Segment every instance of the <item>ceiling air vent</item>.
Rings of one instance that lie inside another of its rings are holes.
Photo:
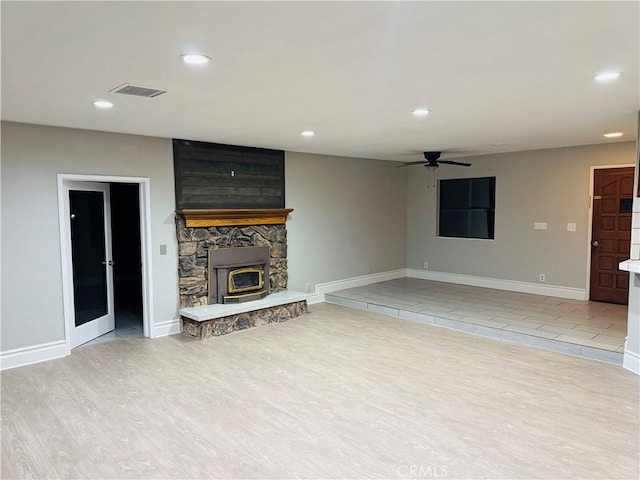
[[[167,92],[164,90],[155,89],[138,86],[130,84],[123,84],[109,91],[109,92],[136,96],[149,98],[153,98],[165,93]]]

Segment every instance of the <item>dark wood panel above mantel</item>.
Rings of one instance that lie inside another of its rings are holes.
[[[284,151],[173,139],[176,209],[273,209],[285,207]]]
[[[249,225],[262,225],[285,224],[288,215],[294,209],[286,208],[279,208],[275,209],[182,209],[176,210],[176,213],[184,217],[185,221],[186,227],[236,226]]]

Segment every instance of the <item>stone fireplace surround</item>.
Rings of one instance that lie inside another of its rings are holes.
[[[208,265],[208,253],[210,248],[226,248],[237,247],[270,246],[269,272],[270,288],[271,293],[286,290],[288,281],[287,268],[287,249],[286,228],[284,224],[280,225],[217,226],[207,227],[186,227],[184,218],[180,215],[176,215],[176,224],[178,243],[178,259],[180,303],[180,307],[191,307],[209,304],[207,271]]]
[[[283,209],[283,217],[271,217],[272,210],[259,210],[248,212],[244,220],[238,220],[238,211],[232,211],[227,220],[223,210],[196,211],[196,220],[190,220],[190,216],[178,211],[175,219],[177,232],[181,331],[188,335],[202,339],[252,327],[284,321],[308,313],[306,294],[287,291],[287,239],[285,221],[290,209]],[[248,247],[252,246],[268,246],[270,250],[269,267],[269,295],[264,299],[233,306],[209,304],[208,260],[209,250],[219,248]]]

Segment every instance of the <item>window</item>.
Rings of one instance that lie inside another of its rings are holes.
[[[494,239],[495,199],[495,177],[484,177],[482,178],[475,178],[440,180],[439,199],[439,236],[450,237]]]

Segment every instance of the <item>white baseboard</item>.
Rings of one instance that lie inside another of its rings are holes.
[[[450,283],[467,285],[488,288],[556,297],[578,300],[588,300],[587,293],[585,289],[552,285],[545,285],[534,283],[481,277],[466,275],[415,269],[407,269],[407,277]]]
[[[10,350],[0,353],[0,370],[5,370],[59,358],[69,355],[70,351],[65,341],[61,341],[53,342]]]
[[[0,370],[5,370],[55,359],[70,355],[70,350],[67,346],[66,341],[60,341],[26,347],[0,352]],[[154,338],[180,333],[180,321],[177,319],[153,325]]]
[[[624,368],[636,374],[636,375],[640,375],[640,356],[635,353],[625,349],[624,353],[623,362],[623,368]]]
[[[391,271],[372,274],[329,282],[316,285],[316,291],[308,296],[307,301],[310,304],[324,302],[324,298],[325,294],[335,291],[350,288],[406,277],[408,272],[405,268]]]
[[[175,334],[180,333],[180,319],[172,320],[154,324],[153,327],[153,338],[156,338]]]

